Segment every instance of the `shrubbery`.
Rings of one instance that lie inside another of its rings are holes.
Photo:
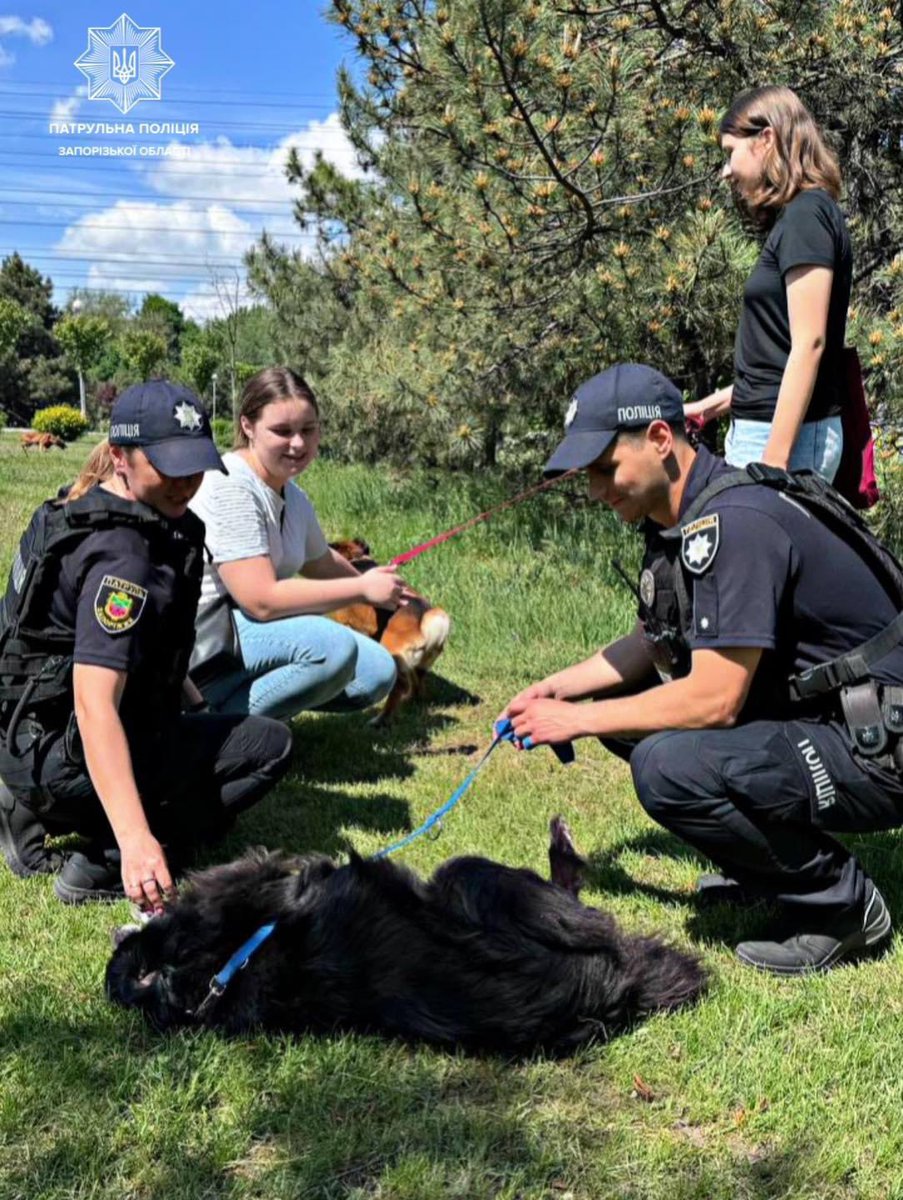
[[[211,421],[211,426],[214,440],[218,448],[223,449],[231,449],[234,442],[234,428],[232,420],[228,418],[217,417]]]
[[[37,432],[54,434],[66,441],[74,441],[89,428],[88,418],[83,417],[79,410],[71,406],[59,404],[36,411],[32,420],[33,427]]]

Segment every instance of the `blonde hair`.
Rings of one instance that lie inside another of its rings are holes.
[[[821,187],[837,200],[840,194],[841,176],[837,158],[824,141],[822,133],[809,111],[792,90],[782,86],[764,86],[747,91],[737,97],[720,122],[719,133],[741,138],[758,137],[767,127],[773,131],[773,141],[763,158],[764,175],[761,182],[745,203],[760,222],[768,224],[774,221],[778,210],[788,204],[801,190]]]
[[[65,502],[76,500],[87,493],[91,488],[111,478],[114,472],[114,465],[110,445],[107,440],[103,440],[95,446],[65,498]]]

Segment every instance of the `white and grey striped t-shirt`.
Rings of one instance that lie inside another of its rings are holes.
[[[201,609],[226,591],[216,564],[265,555],[270,557],[278,580],[297,575],[303,564],[326,554],[328,546],[312,505],[304,491],[289,480],[282,495],[270,488],[237,453],[228,452],[222,458],[230,474],[211,471],[206,473],[202,485],[190,505],[206,526],[205,544],[213,562],[205,562],[200,604]]]

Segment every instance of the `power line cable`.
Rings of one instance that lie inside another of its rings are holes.
[[[244,91],[240,89],[233,89],[217,87],[217,92],[224,96],[235,96],[239,98],[236,103],[261,96],[269,96],[286,99],[325,99],[334,93],[304,93]],[[64,89],[85,86],[83,81],[74,80],[70,83],[57,80],[17,80],[10,90],[17,91],[22,88],[35,87],[54,89]],[[179,92],[203,92],[209,95],[209,86],[180,83],[172,86],[167,85],[167,99],[179,99]]]
[[[79,226],[83,230],[111,232],[146,233],[192,233],[231,237],[252,236],[259,236],[259,234],[244,230],[173,226],[161,227],[141,225],[112,225],[104,223],[100,225]],[[0,219],[0,226],[61,228],[68,229],[72,223],[64,221],[21,221]],[[311,240],[316,235],[300,233],[278,233],[278,239]]]
[[[250,95],[243,99],[234,101],[187,98],[180,100],[167,94],[164,103],[168,107],[181,104],[189,104],[193,107],[239,108],[243,109],[256,108],[292,111],[307,110],[316,112],[333,111],[339,103],[338,95],[325,94],[319,99],[301,99],[290,103],[272,102],[263,102]],[[23,91],[17,88],[9,89],[0,86],[0,97],[8,98],[12,100],[27,99],[46,99],[56,104],[67,105],[93,105],[98,102],[90,100],[88,96],[75,95],[61,96],[59,91]]]
[[[120,171],[137,164],[149,167],[158,167],[164,163],[169,167],[199,167],[205,175],[209,174],[206,167],[223,167],[224,158],[203,158],[171,156],[113,156],[123,158],[123,167],[108,167],[102,162],[92,162],[91,166],[76,166],[72,159],[82,160],[89,156],[73,156],[27,151],[19,153],[11,150],[0,152],[3,157],[12,159],[12,165],[21,165],[21,159],[34,159],[51,160],[57,163],[65,161],[67,171],[102,170],[113,170]],[[253,163],[235,162],[228,164],[230,174],[252,173],[258,177],[265,164],[259,162]],[[272,153],[279,149],[287,152],[291,149],[301,150],[296,146],[278,147],[235,146],[230,144],[222,150],[252,150],[265,153]],[[190,176],[196,172],[188,170],[176,172]],[[111,145],[108,143],[98,143],[98,145]],[[104,156],[96,155],[101,161]],[[323,150],[323,146],[314,148]]]
[[[102,255],[94,251],[83,254],[52,250],[46,251],[39,247],[18,245],[4,247],[0,246],[0,254],[19,253],[21,257],[32,259],[48,259],[65,263],[81,262],[128,265],[134,261],[134,253],[128,252],[105,251]],[[214,266],[244,268],[243,260],[225,256],[212,256],[201,258],[187,258],[180,254],[167,254],[156,251],[154,259],[142,258],[142,263],[152,263],[164,266],[177,265],[204,267]],[[171,259],[175,262],[162,261]]]
[[[84,117],[54,117],[46,112],[37,112],[21,109],[17,110],[0,110],[0,119],[4,119],[30,122],[70,124],[86,123],[119,124],[128,123],[140,128],[140,124],[188,124],[201,122],[192,122],[190,118],[174,117],[152,120],[141,116],[133,120],[113,119],[104,114],[94,117],[87,123]],[[204,124],[214,129],[265,131],[276,134],[289,132],[285,124],[233,121],[215,119]],[[161,135],[150,131],[146,134],[134,133],[128,135],[136,137]],[[47,136],[55,136],[54,131],[47,129]]]
[[[32,198],[22,200],[6,198],[7,189],[0,188],[0,207],[7,205],[24,205],[33,207],[37,204],[63,208],[97,208],[91,201],[95,197],[115,199],[119,205],[146,206],[150,204],[159,204],[163,198],[160,193],[146,197],[123,196],[118,191],[103,191],[83,196],[89,200],[89,204],[79,204],[73,199],[48,199],[52,195],[67,196],[73,193],[58,193],[46,192],[40,189],[9,189],[13,195],[31,194]],[[170,203],[186,200],[221,204],[233,207],[239,207],[244,211],[266,211],[258,208],[261,204],[276,205],[285,210],[292,204],[291,197],[284,200],[267,200],[229,196],[201,196],[190,194],[182,194],[177,196],[165,196],[165,202]]]

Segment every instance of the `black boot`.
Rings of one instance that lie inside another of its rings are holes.
[[[0,779],[0,849],[11,871],[21,879],[37,874],[53,873],[60,869],[63,859],[60,853],[46,848],[45,841],[47,830],[38,817],[26,806],[16,799]]]
[[[792,976],[827,970],[840,963],[873,955],[883,947],[891,935],[891,918],[883,898],[872,882],[868,879],[863,910],[837,922],[835,927],[808,933],[801,932],[782,941],[751,941],[740,943],[736,949],[737,956],[744,963],[774,974]]]
[[[124,898],[125,894],[121,879],[121,857],[118,849],[97,843],[93,843],[79,851],[74,851],[68,857],[54,883],[55,895],[64,903],[79,904],[91,901],[116,901]]]

